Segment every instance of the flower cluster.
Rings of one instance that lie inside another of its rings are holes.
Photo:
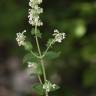
[[[31,8],[30,10],[29,8],[29,14],[28,19],[29,17],[29,23],[33,26],[42,26],[43,24],[40,19],[39,15],[44,12],[43,11],[43,10],[40,6],[39,8],[39,4],[43,3],[42,2],[42,0],[30,0],[29,5]]]
[[[25,40],[26,36],[23,34],[27,31],[25,29],[21,34],[20,32],[16,34],[17,36],[16,41],[17,41],[19,46],[21,46],[25,44]]]
[[[28,67],[27,71],[29,75],[34,74],[37,68],[37,64],[34,62],[28,62]]]
[[[60,44],[65,37],[65,33],[61,33],[56,29],[55,28],[53,36],[55,36],[55,38],[54,42],[59,42]]]
[[[50,92],[51,90],[56,88],[56,84],[52,84],[51,82],[46,80],[45,84],[43,84],[43,89],[47,91],[45,92]]]

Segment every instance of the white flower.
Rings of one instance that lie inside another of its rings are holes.
[[[34,69],[38,67],[34,66],[37,64],[34,62],[28,62],[28,68],[33,68]]]
[[[54,90],[56,88],[56,84],[53,84],[52,87]]]
[[[32,18],[32,16],[30,14],[29,23],[33,25],[33,26],[37,25],[35,26],[42,26],[43,24],[44,23],[40,21],[42,20],[40,20],[38,15],[36,18],[36,16]]]
[[[61,33],[56,29],[55,28],[53,36],[55,36],[55,41],[53,42],[59,42],[60,44],[65,37],[65,33]]]
[[[31,8],[30,10],[29,8],[29,14],[28,19],[29,17],[29,23],[33,26],[42,26],[43,24],[40,19],[39,16],[39,14],[43,13],[43,8],[40,8],[38,5],[42,3],[42,0],[30,0],[29,5]]]
[[[37,68],[37,63],[33,62],[28,62],[27,74],[28,73],[30,75],[35,73]]]
[[[42,3],[42,0],[30,0],[29,5],[30,7],[34,7],[32,6],[40,4]]]
[[[24,43],[26,36],[23,34],[27,31],[25,29],[21,34],[20,32],[16,34],[17,36],[16,41],[17,41],[19,46],[20,46],[24,45],[25,41]]]
[[[43,89],[47,91],[45,92],[50,92],[52,90],[50,89],[55,89],[56,88],[56,84],[52,84],[51,82],[46,80],[46,81],[43,85]]]

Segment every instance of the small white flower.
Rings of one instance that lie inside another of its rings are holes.
[[[30,7],[34,7],[32,6],[40,4],[42,3],[42,0],[30,0],[29,5]]]
[[[35,73],[37,68],[37,63],[33,62],[28,62],[27,74],[28,73],[30,75]]]
[[[30,18],[29,21],[29,23],[33,25],[33,26],[37,25],[35,26],[42,26],[43,25],[43,21],[42,23],[41,20],[40,21],[39,16],[38,16],[34,18]]]
[[[56,84],[54,84],[52,86],[54,90],[56,88]]]
[[[36,63],[34,62],[28,62],[28,68],[33,68],[33,69],[37,68]]]
[[[43,24],[39,19],[39,17],[36,17],[34,20],[34,24],[37,26],[41,26]]]
[[[46,80],[46,81],[43,85],[43,89],[47,91],[45,92],[50,92],[52,90],[50,89],[55,89],[56,85],[57,84],[52,84],[51,82]]]
[[[39,14],[43,13],[43,8],[39,7],[39,4],[43,3],[42,2],[42,0],[30,0],[29,5],[31,8],[30,10],[29,8],[29,14],[28,19],[29,17],[29,23],[33,26],[42,26],[43,24],[40,19],[39,16]]]
[[[61,33],[56,29],[55,28],[53,36],[55,36],[55,41],[53,42],[59,42],[60,44],[65,37],[65,33]]]
[[[35,10],[37,14],[43,13],[43,8],[42,8],[37,5],[34,6],[34,10]]]
[[[16,34],[17,36],[16,41],[17,41],[19,46],[20,46],[24,45],[25,41],[24,43],[26,36],[23,34],[27,31],[25,29],[21,34],[20,32]]]

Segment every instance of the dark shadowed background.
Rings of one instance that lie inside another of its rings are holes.
[[[57,28],[58,29],[62,32],[66,32],[66,39],[62,42],[64,43],[60,44],[56,43],[52,49],[57,52],[57,51],[61,51],[61,54],[59,58],[54,60],[50,62],[46,61],[47,71],[48,78],[54,82],[56,82],[61,87],[58,91],[51,93],[50,92],[50,96],[96,96],[96,0],[43,0],[42,8],[43,7],[44,8],[44,12],[41,16],[43,23],[44,21],[44,26],[40,28],[42,33],[43,33],[43,39],[39,41],[41,42],[40,45],[43,49],[45,49],[45,45],[44,45],[48,39],[53,34],[53,30]],[[22,47],[18,47],[16,40],[15,40],[17,32],[21,32],[26,29],[28,34],[30,34],[31,27],[28,23],[28,8],[29,10],[28,4],[29,0],[0,0],[0,96],[36,96],[31,94],[31,88],[30,84],[33,84],[33,82],[36,82],[35,76],[32,77],[31,80],[27,76],[25,70],[23,70],[22,58],[26,52]],[[32,37],[33,42],[34,38]],[[33,45],[35,46],[34,42]]]

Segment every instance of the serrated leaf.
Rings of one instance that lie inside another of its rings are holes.
[[[37,29],[36,34],[37,37],[41,38],[42,35],[39,29]],[[32,35],[35,35],[35,29],[33,28],[31,32]]]
[[[38,59],[35,57],[30,53],[29,53],[25,55],[23,59],[23,63],[32,62],[38,62]]]
[[[31,42],[27,41],[26,41],[24,45],[25,50],[29,50],[28,51],[32,50],[32,46]]]
[[[37,94],[41,96],[44,95],[44,92],[42,84],[35,84],[32,86],[32,90]]]
[[[50,60],[55,59],[59,57],[61,52],[58,52],[48,51],[45,56],[44,58]]]
[[[41,64],[38,63],[38,59],[35,57],[30,53],[29,53],[25,55],[23,59],[23,63],[27,63],[28,65],[28,61],[29,62],[33,64],[37,64],[34,66],[36,66],[36,70],[35,68],[33,73],[36,74],[42,75],[40,74],[42,74],[42,69]],[[30,68],[30,70],[31,70],[31,69]]]
[[[27,68],[28,70],[26,71],[28,71],[30,75],[37,74],[38,75],[42,75],[42,70],[41,65],[36,62],[29,62],[27,63],[33,66]]]
[[[37,74],[42,75],[43,71],[42,73],[42,69],[41,64],[37,63],[36,64],[37,67],[34,71],[34,73]]]

